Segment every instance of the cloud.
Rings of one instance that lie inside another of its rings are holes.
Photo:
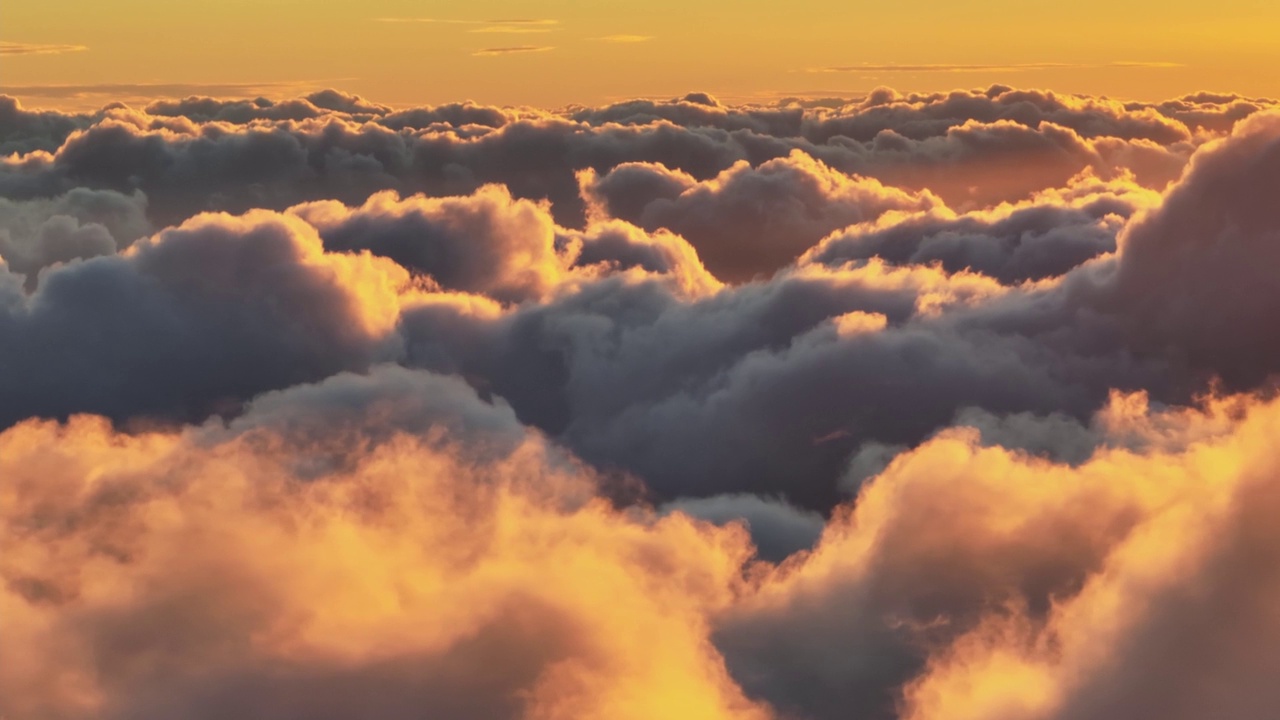
[[[4,89],[14,97],[32,101],[38,104],[52,100],[61,108],[88,114],[100,109],[103,103],[125,103],[141,107],[148,105],[161,98],[186,98],[197,96],[245,97],[254,96],[259,102],[268,96],[283,97],[301,93],[315,95],[330,91],[323,89],[338,79],[316,81],[306,80],[282,82],[278,81],[217,83],[118,83],[9,85]]]
[[[277,717],[412,717],[426,701],[456,717],[649,717],[698,709],[700,716],[734,718],[980,718],[998,706],[1010,718],[1068,720],[1115,708],[1189,720],[1226,707],[1234,717],[1264,717],[1274,699],[1270,650],[1280,636],[1271,608],[1280,591],[1271,559],[1280,549],[1272,521],[1278,497],[1270,441],[1280,420],[1280,405],[1245,397],[1219,397],[1192,408],[1157,410],[1140,395],[1115,395],[1095,422],[1102,439],[1116,440],[1073,468],[979,442],[977,431],[957,427],[900,456],[826,522],[813,548],[779,565],[755,562],[745,527],[692,520],[738,513],[784,537],[809,535],[820,519],[755,497],[679,503],[659,514],[642,507],[619,510],[600,500],[604,480],[520,426],[508,408],[484,401],[457,379],[383,366],[366,376],[343,375],[257,400],[236,423],[124,434],[89,416],[61,425],[33,420],[0,434],[0,468],[5,479],[1,600],[12,642],[0,647],[5,713],[63,718],[215,717],[269,710]]]
[[[0,200],[0,258],[12,272],[27,275],[27,286],[34,286],[39,271],[47,267],[76,259],[115,254],[151,232],[145,215],[146,199],[139,192],[129,197],[112,191],[95,191],[78,188],[57,198],[20,201]]]
[[[508,27],[517,28],[535,26],[551,26],[558,25],[561,21],[553,19],[523,18],[499,19],[449,19],[418,17],[385,17],[375,18],[375,22],[394,23],[416,23],[466,25],[482,25],[492,27]],[[496,31],[494,30],[480,30],[484,31]]]
[[[87,46],[71,44],[55,44],[27,43],[0,41],[0,56],[36,55],[59,54],[84,51],[88,49]]]
[[[1187,364],[1216,374],[1237,387],[1256,385],[1278,370],[1277,347],[1267,335],[1250,330],[1263,326],[1280,308],[1266,269],[1277,252],[1275,231],[1280,214],[1260,190],[1280,180],[1280,118],[1275,114],[1265,114],[1241,123],[1229,140],[1211,143],[1195,156],[1183,179],[1169,191],[1162,205],[1126,227],[1118,241],[1123,249],[1114,284],[1114,302],[1124,308],[1127,326],[1136,344],[1146,352],[1173,352]]]
[[[350,210],[338,203],[322,202],[296,207],[291,210],[317,228],[330,250],[349,251],[367,249],[396,261],[399,265],[428,275],[444,289],[483,294],[505,302],[543,298],[559,281],[566,261],[556,253],[554,224],[545,208],[529,201],[514,201],[505,188],[488,185],[469,198],[413,198],[403,201],[393,193],[374,194],[362,207]]]
[[[1100,64],[1061,63],[1057,62],[1001,64],[928,64],[866,63],[855,65],[810,68],[806,72],[819,73],[958,73],[989,72],[1013,72],[1092,68],[1141,68],[1160,69],[1186,67],[1179,63],[1160,61],[1122,61]]]
[[[454,717],[643,717],[695,710],[703,717],[765,718],[765,709],[741,695],[705,637],[705,616],[731,601],[734,574],[750,550],[743,531],[693,522],[684,515],[621,514],[596,498],[593,477],[533,435],[523,435],[508,411],[484,404],[458,380],[398,372],[378,372],[366,378],[343,377],[259,403],[234,427],[119,436],[93,418],[78,418],[65,427],[33,422],[0,435],[6,488],[4,544],[21,544],[22,554],[6,552],[0,601],[16,640],[2,649],[5,714],[65,718],[216,717],[271,708],[278,717],[403,717],[429,705]],[[397,433],[365,447],[348,441],[389,412],[432,426],[432,438]],[[336,443],[354,452],[350,465],[316,466]],[[483,438],[496,429],[513,434],[514,444],[487,447]],[[26,524],[37,511],[56,521],[44,531]],[[429,421],[433,415],[449,422],[450,431]],[[14,655],[15,644],[42,650]],[[99,549],[117,558],[102,565]]]
[[[809,72],[822,73],[877,72],[900,72],[915,73],[922,72],[945,73],[981,72],[991,71],[1009,72],[1071,68],[1077,68],[1082,66],[1068,63],[1035,63],[1001,64],[883,64],[864,63],[859,65],[821,67],[808,69]]]
[[[523,25],[494,25],[477,28],[467,32],[473,33],[519,34],[542,33],[551,32],[554,28]]]
[[[596,40],[609,43],[619,43],[621,44],[646,42],[653,39],[653,36],[633,34],[615,34],[593,38]]]
[[[650,230],[667,228],[691,241],[710,271],[723,280],[737,282],[768,275],[786,266],[828,233],[894,211],[921,210],[941,203],[929,194],[915,195],[888,188],[873,180],[846,176],[796,150],[787,158],[771,160],[753,168],[743,160],[711,179],[699,182],[687,175],[658,166],[639,164],[621,164],[599,179],[586,170],[581,179],[591,212],[624,219]]]
[[[243,216],[205,215],[135,242],[122,254],[87,245],[98,236],[58,238],[59,247],[72,256],[101,255],[46,270],[31,295],[9,292],[17,276],[4,272],[5,291],[0,302],[0,333],[7,341],[0,355],[0,393],[6,400],[0,421],[7,425],[29,416],[56,417],[90,410],[125,422],[133,418],[167,421],[200,418],[217,411],[234,411],[240,402],[264,391],[322,378],[342,370],[365,368],[378,359],[394,357],[399,290],[407,285],[408,274],[393,263],[375,258],[325,254],[316,231],[299,220],[259,210]],[[53,228],[74,231],[74,223],[61,220]],[[51,244],[46,222],[39,241]]]
[[[1117,235],[1138,211],[1156,206],[1160,195],[1126,181],[1102,182],[1088,175],[1077,178],[1064,190],[1045,191],[1024,202],[958,214],[944,207],[909,215],[894,214],[883,222],[866,221],[832,233],[807,251],[802,262],[815,262],[837,267],[846,263],[877,258],[904,265],[940,263],[950,273],[968,269],[986,274],[1008,284],[1058,277],[1093,258],[1115,251]]]
[[[1276,461],[1259,443],[1275,422],[1275,405],[1258,406],[1244,399],[1211,402],[1203,411],[1154,411],[1141,397],[1115,397],[1109,411],[1115,432],[1147,437],[1147,446],[1104,450],[1074,469],[998,447],[981,448],[974,431],[954,430],[897,459],[861,493],[857,503],[834,516],[814,552],[764,583],[761,592],[727,614],[715,636],[732,672],[755,695],[768,697],[783,715],[816,718],[848,716],[919,718],[987,717],[997,708],[1010,718],[1073,718],[1155,710],[1174,718],[1192,718],[1230,706],[1237,717],[1260,717],[1253,703],[1269,701],[1273,691],[1250,668],[1268,661],[1263,650],[1278,629],[1265,607],[1276,586],[1266,564],[1280,539],[1258,521],[1272,505],[1276,488],[1269,470]],[[1203,646],[1207,656],[1183,651]],[[1179,689],[1167,694],[1171,677]]]
[[[1241,118],[1268,106],[1265,102],[1236,99],[1204,103],[1128,104],[996,87],[987,91],[911,96],[882,92],[837,108],[737,108],[697,92],[669,102],[635,101],[556,114],[462,104],[396,110],[353,96],[328,90],[289,100],[220,100],[199,97],[153,103],[151,113],[114,108],[78,115],[28,111],[14,102],[0,109],[9,128],[0,147],[55,153],[50,159],[35,155],[0,166],[0,185],[12,197],[50,196],[84,185],[123,192],[144,191],[156,226],[174,224],[202,210],[284,209],[301,201],[329,198],[357,204],[378,190],[393,189],[401,193],[466,194],[487,183],[503,183],[518,197],[550,199],[558,223],[579,226],[586,215],[575,174],[587,167],[602,172],[626,162],[659,163],[703,181],[745,159],[754,166],[801,150],[838,172],[872,178],[913,191],[928,189],[959,210],[1026,198],[1037,191],[1059,186],[1087,167],[1106,179],[1129,170],[1143,186],[1158,188],[1177,176],[1198,142],[1196,132],[1223,133]],[[224,130],[220,123],[251,124],[255,127]]]
[[[516,54],[551,51],[555,49],[554,46],[542,46],[520,45],[518,46],[511,46],[484,48],[476,51],[471,54],[474,56],[498,56],[512,54]]]
[[[1061,720],[1122,716],[1269,718],[1275,705],[1280,493],[1276,461],[1279,288],[1272,277],[1280,234],[1280,114],[1270,100],[1204,92],[1160,103],[997,87],[908,95],[883,87],[857,98],[742,106],[704,92],[556,111],[462,103],[398,109],[332,89],[283,100],[187,97],[66,114],[0,102],[0,355],[0,616],[0,716],[18,718],[409,718],[428,707],[454,718],[986,719]]]
[[[0,177],[16,201],[58,196],[77,186],[145,196],[147,222],[161,228],[209,206],[240,212],[272,207],[327,260],[375,255],[380,329],[333,354],[326,324],[289,354],[269,349],[288,334],[230,341],[249,357],[291,358],[293,372],[266,361],[236,386],[210,373],[210,389],[177,398],[186,370],[163,392],[134,388],[131,380],[93,396],[34,382],[10,420],[93,410],[121,421],[196,417],[234,409],[257,393],[386,360],[463,376],[478,389],[506,399],[522,422],[539,428],[593,464],[637,475],[655,500],[754,492],[777,495],[806,508],[829,510],[847,490],[845,462],[865,445],[912,446],[972,407],[992,413],[1087,418],[1114,388],[1147,390],[1159,402],[1186,402],[1225,361],[1187,355],[1193,343],[1142,336],[1107,279],[1123,261],[1122,227],[1162,201],[1143,183],[1175,173],[1203,140],[1155,107],[992,87],[989,91],[910,96],[884,91],[840,109],[737,109],[705,94],[551,114],[460,105],[398,111],[336,92],[290,102],[185,101],[155,106],[155,114],[112,107],[69,136],[56,153],[11,158]],[[32,294],[29,273],[13,273],[13,348],[38,338],[52,354],[91,358],[111,347],[78,330],[98,323],[75,309],[38,333],[27,308],[79,308],[106,267],[132,268],[132,252],[57,265],[110,249],[97,235],[55,246]],[[104,373],[121,373],[144,357],[191,358],[215,326],[169,348],[146,343],[101,365]],[[989,208],[950,183],[1010,181],[1008,193],[1030,199]],[[260,313],[258,305],[223,311],[177,294],[152,299],[154,313]],[[272,301],[282,327],[312,327],[306,304],[348,300]],[[1232,375],[1233,387],[1253,387],[1272,362],[1264,355]],[[26,374],[61,364],[34,360],[9,373],[17,393]],[[892,185],[894,176],[947,189],[944,197]],[[1217,101],[1202,97],[1170,108],[1172,113],[1204,112]],[[364,281],[333,286],[334,297],[364,296]],[[40,118],[14,106],[14,118],[39,125]],[[59,238],[78,229],[58,220]],[[124,286],[151,287],[149,275]]]

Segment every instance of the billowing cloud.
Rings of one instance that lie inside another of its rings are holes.
[[[596,498],[592,476],[519,428],[509,411],[484,405],[459,381],[397,372],[333,381],[263,400],[234,425],[119,437],[93,418],[78,418],[65,426],[32,422],[0,435],[5,486],[3,584],[0,595],[9,641],[0,652],[5,715],[54,719],[200,717],[269,712],[281,718],[402,717],[427,707],[460,718],[646,717],[695,711],[700,717],[766,718],[764,706],[744,698],[706,637],[706,617],[733,600],[737,571],[751,550],[743,530],[695,523],[683,515],[622,514]],[[422,422],[424,438],[400,431],[369,446],[353,437],[389,418]],[[357,455],[347,464],[324,463],[338,448]],[[494,447],[486,438],[505,432],[513,443]]]
[[[976,209],[992,203],[1027,199],[1033,192],[1058,187],[1086,168],[1107,179],[1131,172],[1138,183],[1157,190],[1176,177],[1206,132],[1226,132],[1232,123],[1267,104],[1234,99],[1141,106],[992,87],[989,91],[903,97],[887,91],[837,108],[732,108],[698,92],[672,102],[637,101],[558,114],[464,104],[397,110],[333,91],[314,93],[300,100],[231,102],[200,98],[155,103],[147,113],[113,106],[93,115],[72,116],[28,111],[13,102],[0,110],[6,147],[26,153],[0,164],[0,190],[13,199],[56,195],[78,187],[146,193],[155,225],[174,224],[202,210],[243,211],[257,206],[279,210],[306,200],[336,199],[357,204],[378,190],[439,195],[469,193],[488,183],[503,183],[518,197],[550,200],[559,223],[582,224],[585,212],[575,174],[588,168],[600,174],[627,162],[659,163],[704,182],[744,160],[753,167],[799,150],[842,173],[859,175],[917,192],[928,189],[958,209]]]
[[[955,428],[897,459],[829,520],[814,548],[778,565],[754,562],[744,525],[692,521],[736,504],[754,522],[804,536],[805,516],[749,498],[685,504],[660,515],[643,508],[616,510],[598,498],[604,481],[521,427],[507,408],[482,402],[459,380],[386,368],[266,396],[233,423],[121,436],[89,416],[61,425],[31,421],[0,434],[5,485],[1,601],[11,642],[0,647],[5,714],[54,718],[220,717],[270,711],[276,717],[411,717],[427,702],[457,717],[644,717],[669,713],[731,718],[954,717],[1072,718],[1159,708],[1166,717],[1191,719],[1227,706],[1233,717],[1262,718],[1272,705],[1270,649],[1280,636],[1270,609],[1278,589],[1268,561],[1280,546],[1270,518],[1276,494],[1272,443],[1280,408],[1241,397],[1212,400],[1199,409],[1154,411],[1141,396],[1115,396],[1097,424],[1107,444],[1075,468],[977,442],[977,432]]]
[[[789,157],[768,161],[753,168],[744,160],[708,180],[699,182],[687,174],[652,165],[623,163],[598,179],[591,170],[583,171],[583,181],[590,211],[627,220],[651,230],[665,227],[689,239],[714,275],[737,282],[783,268],[828,233],[847,226],[874,219],[890,211],[915,211],[941,205],[932,195],[907,193],[872,180],[844,175],[796,150]]]
[[[968,269],[992,276],[1007,284],[1058,277],[1087,261],[1116,250],[1116,236],[1138,211],[1156,206],[1160,195],[1125,181],[1105,183],[1087,175],[1074,180],[1067,188],[1040,192],[1028,201],[958,214],[943,206],[911,215],[896,213],[881,222],[874,220],[853,225],[830,235],[808,251],[803,261],[835,266],[875,258],[906,265],[940,263],[950,273]]]
[[[1205,411],[1150,412],[1143,397],[1116,397],[1101,424],[1134,447],[1103,448],[1078,468],[1057,465],[1005,448],[979,446],[975,431],[956,429],[901,457],[864,489],[854,505],[836,513],[814,552],[782,566],[754,596],[729,612],[717,627],[717,643],[749,693],[770,698],[780,712],[800,717],[987,718],[1123,717],[1144,712],[1189,719],[1224,711],[1231,717],[1262,718],[1275,692],[1265,680],[1273,670],[1267,648],[1280,630],[1268,608],[1277,589],[1269,562],[1280,540],[1262,519],[1274,507],[1274,456],[1265,437],[1275,430],[1276,406],[1256,407],[1246,400],[1214,401]]]
[[[409,718],[431,709],[458,718],[1053,719],[1136,717],[1268,719],[1275,704],[1277,457],[1279,346],[1267,329],[1280,311],[1280,287],[1271,277],[1280,236],[1280,117],[1267,100],[1209,93],[1149,104],[996,87],[985,90],[741,107],[705,93],[554,112],[463,103],[402,109],[332,90],[287,100],[188,97],[73,114],[0,107],[0,384],[0,684],[4,718]]]
[[[5,399],[0,421],[7,425],[28,416],[57,417],[88,410],[122,420],[145,417],[171,420],[199,418],[212,412],[236,410],[240,402],[260,392],[327,376],[341,370],[364,368],[378,359],[394,357],[399,292],[409,284],[409,274],[394,263],[365,255],[326,254],[314,229],[297,219],[257,210],[244,216],[205,215],[136,242],[127,251],[74,262],[44,271],[33,294],[23,294],[17,274],[0,273],[0,338],[0,393]],[[72,245],[70,252],[103,255]]]
[[[39,271],[57,263],[115,253],[149,233],[150,227],[145,215],[147,201],[139,192],[129,197],[113,191],[93,191],[80,188],[55,198],[24,201],[0,200],[0,257],[12,272],[27,275],[29,285],[33,284]]]

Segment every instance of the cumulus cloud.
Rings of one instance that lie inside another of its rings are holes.
[[[1272,524],[1277,404],[1243,397],[1211,399],[1198,408],[1154,412],[1140,396],[1117,396],[1098,426],[1129,440],[1072,468],[979,442],[976,431],[956,428],[899,457],[828,520],[814,548],[778,564],[756,561],[743,523],[713,524],[690,519],[740,512],[762,539],[806,537],[818,520],[753,497],[679,503],[660,515],[644,508],[615,509],[598,498],[601,479],[520,426],[508,409],[484,403],[460,380],[389,368],[274,394],[254,403],[236,423],[122,436],[91,416],[62,425],[31,420],[0,435],[6,495],[1,600],[11,641],[0,648],[5,714],[59,718],[219,717],[270,712],[277,717],[408,717],[428,702],[456,717],[644,717],[669,713],[731,718],[954,717],[1075,718],[1150,710],[1189,720],[1226,706],[1236,718],[1264,718],[1272,703],[1270,651],[1280,632],[1269,609],[1277,587],[1267,561],[1280,547]]]
[[[1270,269],[1280,251],[1280,209],[1274,201],[1274,189],[1280,181],[1280,117],[1269,113],[1242,123],[1229,141],[1214,142],[1195,157],[1181,183],[1172,189],[1160,206],[1126,228],[1121,239],[1123,253],[1114,283],[1117,304],[1123,307],[1130,331],[1143,351],[1174,352],[1192,366],[1212,372],[1237,385],[1253,385],[1279,370],[1277,348],[1269,334],[1261,331],[1280,308]]]
[[[875,258],[906,265],[939,263],[951,273],[967,269],[991,276],[1007,284],[1058,277],[1089,260],[1116,250],[1116,237],[1132,216],[1159,203],[1159,194],[1125,181],[1103,182],[1085,175],[1063,189],[1040,192],[1027,201],[957,214],[944,206],[913,214],[895,213],[881,221],[862,222],[831,234],[806,252],[803,261],[835,266]]]
[[[0,310],[0,393],[5,399],[0,421],[7,425],[29,416],[58,417],[87,410],[125,421],[133,417],[188,419],[219,411],[235,411],[239,403],[261,392],[327,376],[344,369],[361,369],[380,358],[393,358],[397,344],[394,335],[400,289],[408,285],[408,273],[394,263],[369,256],[326,254],[314,229],[299,220],[259,210],[241,217],[207,214],[134,243],[127,251],[70,263],[46,271],[30,296],[17,291],[18,277],[4,271]]]
[[[1087,167],[1105,179],[1129,172],[1144,186],[1159,189],[1176,177],[1197,145],[1267,103],[1227,99],[1169,105],[1137,105],[997,87],[981,92],[901,96],[887,90],[839,107],[728,107],[699,92],[670,102],[635,101],[599,108],[568,109],[563,113],[457,105],[396,110],[337,92],[315,93],[299,100],[232,102],[202,98],[157,103],[144,112],[111,106],[94,115],[72,116],[28,111],[10,100],[0,111],[5,146],[24,153],[0,164],[0,187],[9,198],[48,197],[79,187],[146,193],[155,225],[174,224],[201,210],[243,211],[255,207],[280,210],[302,201],[328,199],[359,203],[378,190],[439,195],[469,193],[488,183],[505,184],[518,198],[549,199],[560,224],[582,224],[585,212],[575,174],[590,169],[601,175],[623,162],[659,163],[705,182],[744,159],[753,167],[799,150],[834,169],[917,191],[928,189],[959,210],[1025,199],[1036,191],[1058,187]]]
[[[30,285],[34,285],[38,271],[57,263],[115,253],[149,233],[150,227],[145,215],[146,199],[139,193],[127,196],[111,191],[96,191],[78,188],[57,198],[20,201],[0,199],[0,257],[12,272],[26,275]]]
[[[906,193],[873,180],[847,176],[796,150],[789,157],[768,161],[754,168],[744,160],[705,182],[661,166],[623,163],[598,179],[590,169],[581,175],[589,210],[601,215],[621,218],[651,230],[665,227],[683,236],[695,246],[709,269],[722,280],[740,281],[768,275],[793,261],[822,237],[837,229],[876,218],[887,212],[922,210],[942,204],[931,195]]]
[[[510,414],[485,406],[458,381],[392,375],[396,397],[383,396],[384,374],[301,389],[302,397],[275,396],[254,406],[231,434],[212,441],[206,430],[116,436],[99,420],[78,417],[66,426],[32,422],[0,435],[5,481],[4,538],[4,588],[0,595],[11,640],[4,645],[0,674],[6,716],[58,718],[220,717],[268,712],[278,717],[402,717],[428,706],[453,717],[637,717],[692,712],[704,717],[765,718],[765,708],[743,697],[705,636],[705,617],[733,599],[736,572],[751,550],[740,527],[717,529],[679,515],[623,514],[594,498],[591,474],[548,457],[554,452],[533,435],[523,437]],[[299,465],[335,437],[354,411],[376,426],[384,415],[450,418],[426,439],[400,432],[368,447],[348,467],[298,474]],[[469,433],[505,428],[517,443],[472,455]],[[298,420],[324,430],[319,436],[288,431]],[[456,410],[470,415],[459,428]]]
[[[742,165],[713,186],[638,167],[673,188],[704,189],[708,208],[762,177],[809,178],[823,212],[860,214],[884,196],[909,208],[885,213],[885,232],[901,221],[905,246],[949,235],[948,222],[973,233],[954,245],[974,255],[895,256],[890,248],[783,269],[774,279],[725,288],[703,268],[696,243],[717,239],[690,229],[693,246],[677,235],[595,217],[584,231],[559,226],[548,208],[492,187],[460,199],[376,195],[358,207],[329,202],[301,205],[283,217],[264,214],[199,223],[222,234],[209,247],[269,247],[253,233],[290,238],[285,263],[359,263],[369,274],[335,273],[260,316],[255,295],[238,289],[236,309],[255,320],[242,327],[213,323],[213,334],[235,331],[221,352],[244,357],[239,374],[209,372],[207,390],[180,395],[177,388],[203,365],[186,362],[168,389],[123,384],[79,393],[56,369],[73,365],[28,348],[88,359],[107,352],[102,371],[126,378],[143,357],[185,358],[211,339],[192,332],[190,345],[155,338],[129,345],[76,330],[107,304],[81,301],[110,267],[129,276],[157,245],[146,243],[128,253],[46,271],[35,294],[11,302],[13,410],[8,423],[29,415],[58,416],[81,411],[188,418],[245,400],[253,394],[383,359],[461,375],[481,391],[505,398],[521,420],[550,434],[592,463],[635,473],[659,499],[740,492],[776,493],[809,508],[828,508],[841,498],[844,461],[865,444],[912,445],[950,422],[962,408],[1087,418],[1114,388],[1147,390],[1160,401],[1183,402],[1215,371],[1252,388],[1274,361],[1261,342],[1247,358],[1254,374],[1237,378],[1232,362],[1197,353],[1195,342],[1151,337],[1160,327],[1135,316],[1125,250],[1111,254],[1109,242],[1124,217],[1142,207],[1132,233],[1180,203],[1218,202],[1186,189],[1214,185],[1214,162],[1200,160],[1154,211],[1155,196],[1139,188],[1083,177],[1073,186],[982,215],[955,215],[931,199],[840,176],[804,158],[793,158],[756,170]],[[141,318],[171,311],[212,317],[201,300],[184,298],[206,285],[169,281]],[[376,329],[353,338],[341,313],[319,317],[312,305],[363,308],[365,297],[375,298]],[[1205,158],[1272,134],[1261,118],[1233,139],[1206,149]],[[1204,275],[1184,278],[1179,291],[1217,287],[1221,280]],[[194,260],[176,259],[162,268],[180,279]],[[1225,314],[1234,295],[1207,291]],[[839,223],[816,216],[812,237]],[[1230,203],[1264,203],[1260,197],[1240,192]],[[790,222],[801,229],[816,215],[801,211]],[[849,236],[836,234],[820,250],[841,247]],[[43,311],[60,321],[45,328],[34,319]],[[1039,270],[1026,267],[1039,254],[1049,259]],[[334,298],[305,300],[314,287]],[[274,335],[271,317],[292,331]]]
[[[759,720],[1166,717],[1268,718],[1275,701],[1275,466],[1280,347],[1266,330],[1280,309],[1271,269],[1279,240],[1280,120],[1269,101],[1212,93],[1144,104],[999,87],[907,96],[885,88],[854,100],[741,107],[704,93],[555,112],[465,104],[398,109],[334,90],[283,100],[189,97],[73,115],[0,105],[0,380],[0,610],[10,642],[0,644],[0,714],[7,718],[391,718],[432,710],[459,718],[709,717]]]
[[[1271,614],[1261,610],[1274,590],[1269,571],[1262,569],[1278,539],[1255,521],[1274,493],[1274,459],[1262,438],[1274,430],[1275,406],[1254,407],[1249,400],[1215,401],[1202,411],[1148,412],[1140,398],[1116,398],[1126,431],[1152,442],[1144,450],[1108,449],[1075,469],[998,447],[981,447],[973,430],[954,430],[899,458],[862,491],[857,503],[835,514],[814,553],[782,566],[755,596],[728,612],[717,628],[717,644],[749,692],[770,698],[781,711],[802,717],[991,717],[1033,718],[1120,717],[1156,709],[1165,716],[1189,719],[1229,708],[1231,717],[1260,718],[1272,692],[1260,679],[1270,672],[1265,650],[1276,630]],[[1173,430],[1182,436],[1171,446],[1162,445],[1161,436]]]

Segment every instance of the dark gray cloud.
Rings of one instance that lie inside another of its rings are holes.
[[[1129,169],[1145,185],[1157,188],[1176,176],[1199,140],[1186,125],[1156,108],[994,88],[987,91],[911,97],[882,92],[837,108],[733,108],[696,93],[672,102],[636,101],[600,108],[571,110],[562,115],[463,104],[399,110],[333,91],[317,92],[300,99],[227,101],[196,97],[154,103],[147,114],[113,107],[92,116],[26,112],[9,99],[0,116],[0,141],[15,151],[43,150],[53,154],[10,158],[0,170],[0,189],[10,198],[48,197],[79,187],[146,192],[155,225],[173,224],[201,210],[282,209],[299,201],[334,198],[357,204],[380,189],[437,195],[468,193],[487,183],[505,184],[518,197],[550,199],[559,222],[579,226],[584,212],[574,174],[589,169],[601,174],[627,162],[659,163],[704,182],[744,159],[754,167],[800,150],[841,172],[858,174],[915,190],[928,188],[959,209],[1028,197],[1034,191],[1056,187],[1087,167],[1107,178]],[[1265,105],[1225,99],[1221,109],[1210,100],[1172,112],[1224,132],[1230,122]],[[1221,120],[1204,119],[1219,109]]]
[[[1059,276],[1089,260],[1116,250],[1116,236],[1136,212],[1157,202],[1155,193],[1124,183],[1107,184],[1086,177],[1063,192],[1046,193],[1024,203],[957,215],[946,208],[893,219],[884,223],[867,222],[833,233],[806,253],[803,261],[837,267],[845,263],[879,258],[897,264],[910,265],[939,263],[950,272],[973,270],[1010,284]]]
[[[96,191],[79,188],[57,198],[22,201],[0,200],[0,257],[12,272],[28,276],[28,285],[33,285],[39,271],[56,263],[82,258],[114,254],[150,232],[150,226],[146,218],[146,199],[139,193],[128,196],[112,191]]]
[[[665,227],[691,241],[709,270],[724,281],[739,282],[770,274],[792,262],[828,233],[851,225],[871,221],[890,211],[922,211],[942,204],[935,196],[909,193],[881,185],[878,181],[846,176],[796,150],[789,157],[768,161],[753,168],[744,160],[702,183],[687,175],[653,165],[623,164],[597,179],[590,170],[583,174],[583,191],[589,202],[589,212],[624,219],[652,231]]]
[[[371,267],[369,259],[323,255],[320,239],[308,225],[276,215],[252,214],[243,217],[205,216],[136,243],[127,254],[98,257],[46,270],[33,294],[18,291],[19,276],[3,272],[5,290],[0,308],[0,396],[4,399],[0,422],[8,425],[29,416],[62,417],[72,413],[95,412],[124,422],[135,417],[190,421],[216,411],[235,412],[241,402],[261,392],[366,366],[396,349],[391,333],[396,313],[394,288],[380,287],[380,272],[387,271],[390,284],[408,277],[393,264]]]

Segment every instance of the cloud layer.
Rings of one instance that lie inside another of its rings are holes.
[[[1270,101],[1207,93],[1152,105],[998,87],[904,96],[886,88],[841,102],[730,106],[705,93],[556,112],[464,104],[395,109],[332,90],[283,101],[191,97],[68,115],[0,100],[0,605],[9,641],[0,645],[0,714],[7,718],[410,718],[432,710],[454,718],[1007,718],[1267,718],[1274,705],[1278,533],[1273,529],[1280,348],[1267,329],[1280,311],[1279,259],[1280,114]]]

